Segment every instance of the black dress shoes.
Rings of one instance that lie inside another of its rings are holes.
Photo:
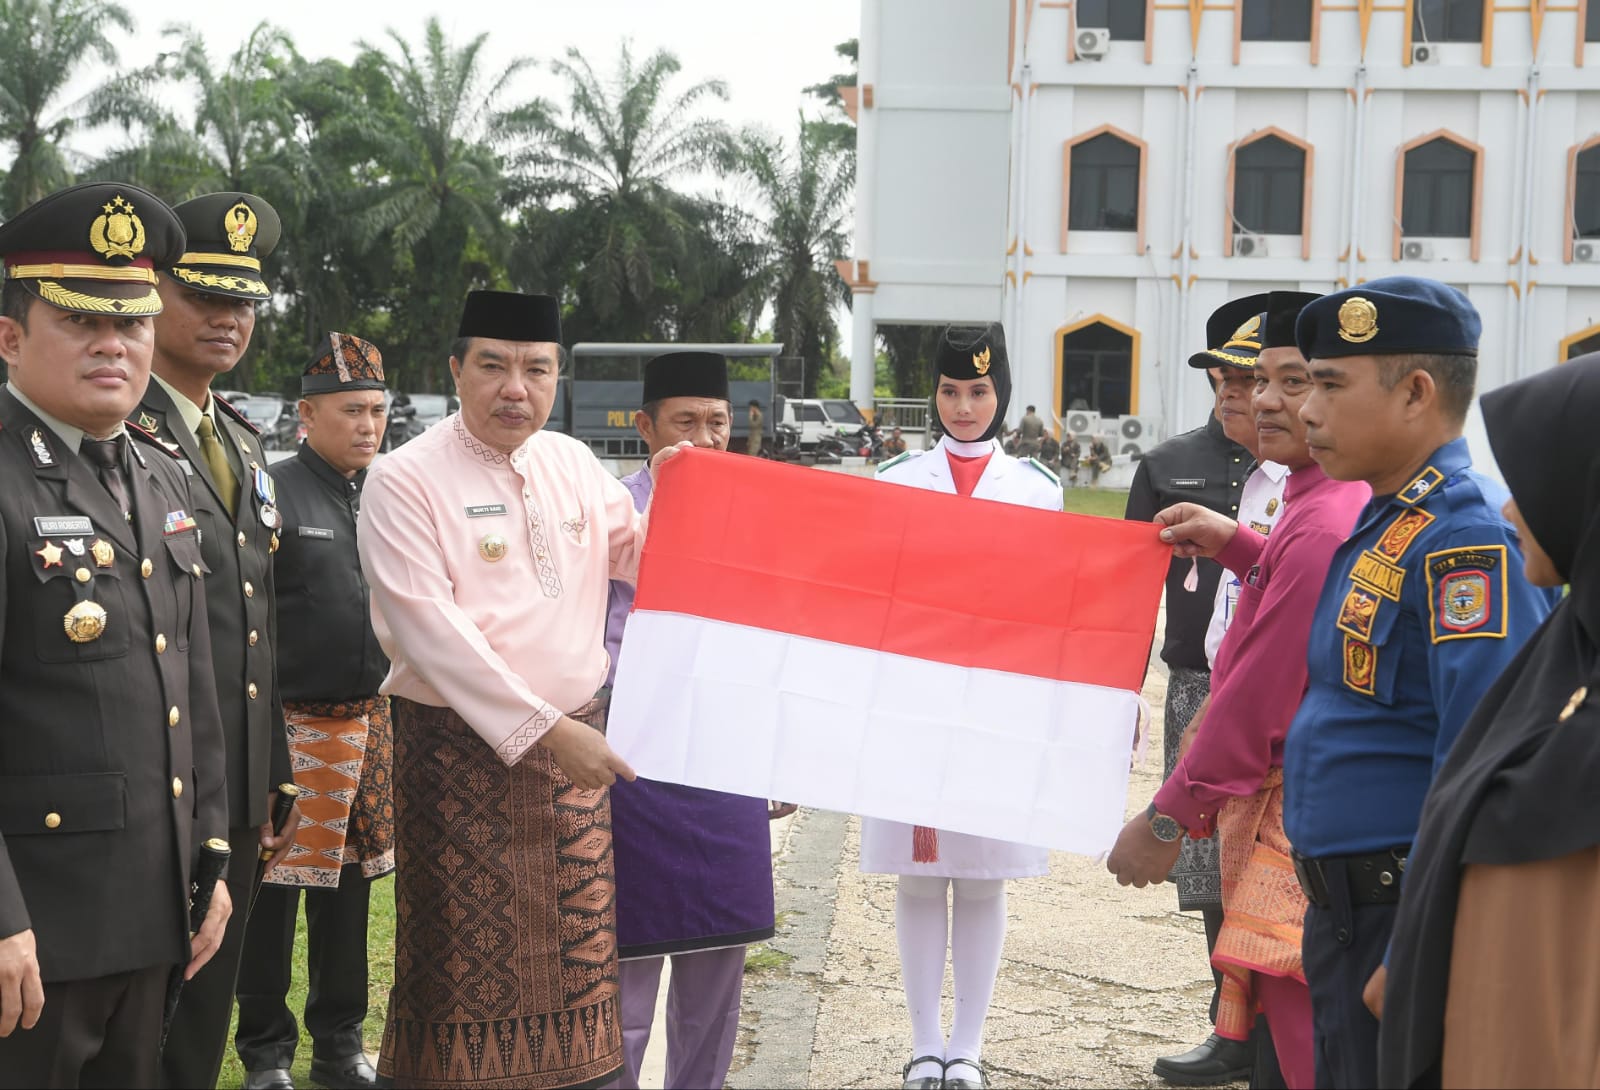
[[[290,1070],[286,1068],[273,1068],[246,1072],[242,1084],[244,1090],[295,1090]]]
[[[915,1058],[905,1065],[902,1071],[902,1090],[942,1090],[944,1063],[942,1057],[928,1055]],[[912,1078],[910,1073],[916,1066],[934,1064],[939,1065],[939,1074]]]
[[[379,1086],[378,1074],[364,1052],[358,1052],[349,1056],[332,1060],[313,1059],[310,1068],[311,1079],[329,1090],[364,1090]]]
[[[1200,1087],[1220,1085],[1249,1078],[1253,1065],[1253,1048],[1250,1042],[1229,1040],[1213,1033],[1200,1045],[1180,1055],[1158,1058],[1152,1067],[1155,1074],[1172,1085]]]

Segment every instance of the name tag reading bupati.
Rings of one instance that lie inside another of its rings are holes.
[[[74,535],[86,535],[95,533],[90,518],[79,516],[34,516],[34,522],[37,536],[48,537]]]
[[[299,536],[325,540],[333,540],[335,535],[331,529],[321,528],[301,525],[297,529]]]
[[[475,518],[507,515],[508,511],[506,504],[485,504],[483,505],[469,505],[464,508],[468,518]]]

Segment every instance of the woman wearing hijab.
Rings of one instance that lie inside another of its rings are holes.
[[[1006,927],[1005,879],[1047,874],[1049,853],[1043,848],[867,817],[862,819],[861,871],[897,874],[896,925],[902,972],[913,1033],[912,1059],[901,1072],[907,1090],[973,1090],[988,1085],[980,1063],[983,1028],[999,968]],[[938,349],[935,403],[943,437],[931,451],[906,453],[880,466],[878,478],[902,485],[1059,511],[1064,499],[1059,480],[1032,459],[1020,460],[1004,453],[995,439],[1003,425],[1012,387],[1003,329],[997,322],[979,329],[946,329]],[[954,975],[955,1013],[948,1043],[942,1031],[940,1001],[948,952]]]
[[[1600,807],[1596,803],[1600,772],[1600,447],[1593,430],[1600,413],[1600,355],[1589,355],[1484,395],[1481,407],[1494,453],[1512,494],[1504,513],[1520,529],[1528,581],[1548,588],[1570,583],[1570,592],[1481,701],[1429,791],[1391,943],[1381,1016],[1380,1079],[1383,1086],[1600,1086]]]

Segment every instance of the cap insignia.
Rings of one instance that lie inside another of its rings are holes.
[[[1234,332],[1232,339],[1236,341],[1250,338],[1259,330],[1261,323],[1261,315],[1255,315],[1250,318]]]
[[[224,227],[227,240],[231,250],[236,253],[245,253],[250,249],[258,230],[258,220],[252,209],[245,202],[241,201],[230,208],[226,214]]]
[[[986,345],[980,353],[974,353],[972,357],[974,369],[980,377],[986,375],[991,365],[991,348]]]
[[[1339,324],[1338,335],[1349,343],[1364,343],[1372,339],[1378,332],[1377,321],[1377,310],[1374,304],[1364,297],[1356,296],[1348,299],[1340,306],[1337,316]]]
[[[119,195],[103,206],[102,214],[95,219],[90,229],[90,244],[95,252],[108,260],[114,258],[135,259],[144,248],[146,239],[145,228],[129,202]]]

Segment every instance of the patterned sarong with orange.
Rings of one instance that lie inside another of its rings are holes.
[[[360,864],[364,878],[377,878],[395,869],[392,776],[392,731],[388,696],[337,702],[285,702],[284,710],[302,821],[289,856],[280,863],[265,880],[280,885],[314,888],[336,888],[344,865]]]
[[[1259,1005],[1252,977],[1259,973],[1305,981],[1301,958],[1302,927],[1307,903],[1294,872],[1282,811],[1282,769],[1272,768],[1256,795],[1228,800],[1218,817],[1224,921],[1211,960],[1224,977],[1215,1029],[1219,1035],[1235,1040],[1249,1039]]]
[[[574,787],[543,746],[530,746],[515,765],[509,766],[453,711],[396,697],[394,703],[398,866],[395,970],[378,1071],[401,1088],[489,1087],[525,1090],[598,1086],[613,1080],[623,1064],[609,792]],[[599,698],[570,716],[603,731],[606,705]]]

